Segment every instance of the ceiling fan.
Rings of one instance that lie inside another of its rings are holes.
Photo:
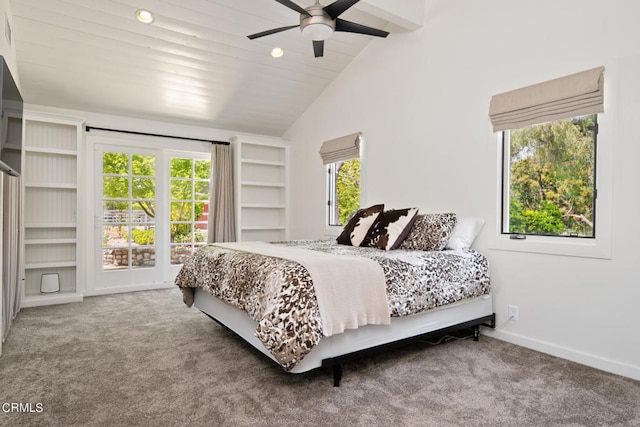
[[[295,28],[300,27],[302,34],[311,39],[313,43],[314,54],[316,58],[323,56],[324,48],[324,42],[332,35],[334,31],[356,33],[380,37],[386,37],[389,33],[384,31],[338,18],[340,15],[360,0],[338,0],[327,6],[323,6],[316,0],[314,5],[303,8],[292,1],[288,0],[275,0],[279,3],[299,13],[300,13],[300,24],[276,28],[247,36],[250,40]]]

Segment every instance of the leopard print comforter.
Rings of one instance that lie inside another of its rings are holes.
[[[311,278],[305,268],[296,262],[208,245],[195,252],[184,264],[174,282],[182,290],[185,303],[191,307],[194,288],[200,288],[248,313],[257,324],[256,335],[286,371],[290,370],[310,352],[323,335],[317,302]],[[490,293],[489,264],[483,255],[473,249],[464,252],[401,250],[386,251],[375,248],[365,248],[341,245],[332,240],[308,240],[273,243],[333,253],[367,257],[378,262],[384,271],[391,316],[396,317],[409,315],[469,298]]]

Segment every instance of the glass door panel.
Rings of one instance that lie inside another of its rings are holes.
[[[197,248],[206,244],[207,238],[209,200],[209,189],[211,162],[207,160],[173,157],[170,160],[170,183],[169,188],[170,204],[170,221],[169,225],[171,264],[176,265],[182,264],[187,257]]]
[[[100,191],[96,191],[96,204],[101,210],[95,219],[100,222],[97,228],[101,234],[100,244],[101,248],[101,266],[97,274],[96,287],[108,287],[138,285],[161,280],[161,272],[157,265],[156,221],[157,211],[157,155],[129,152],[115,148],[113,151],[106,149],[97,151],[96,163],[99,167],[97,181]]]

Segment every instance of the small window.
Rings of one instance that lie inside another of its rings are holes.
[[[350,215],[360,207],[360,157],[348,160],[327,164],[328,174],[328,224],[331,226],[343,226],[347,221]]]
[[[596,156],[597,114],[539,124],[503,132],[502,234],[556,236],[583,238],[595,238],[596,174]]]

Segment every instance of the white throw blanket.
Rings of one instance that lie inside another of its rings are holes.
[[[362,257],[331,254],[307,249],[276,245],[263,242],[235,242],[231,243],[214,243],[220,247],[285,259],[299,263],[306,268],[312,279],[318,303],[324,336],[342,333],[346,329],[355,329],[366,324],[381,324],[388,325],[390,321],[389,307],[386,292],[386,283],[384,273],[381,267],[376,261]]]

